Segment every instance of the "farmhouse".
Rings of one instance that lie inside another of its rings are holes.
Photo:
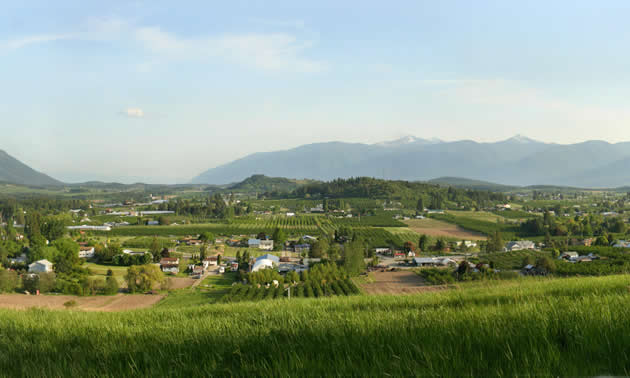
[[[123,253],[131,256],[135,256],[144,255],[151,252],[145,251],[135,251],[127,249],[123,249]]]
[[[535,245],[534,242],[526,240],[521,240],[523,241],[509,241],[504,249],[504,251],[510,252],[512,251],[527,250],[531,250],[535,249]]]
[[[425,266],[455,266],[456,262],[450,258],[431,257],[427,258],[413,258],[413,264],[420,267]]]
[[[269,251],[273,250],[274,245],[274,241],[272,240],[261,240],[260,242],[259,249]]]
[[[218,257],[216,256],[212,256],[204,259],[202,263],[203,263],[204,268],[206,268],[206,269],[210,266],[217,266],[218,264]]]
[[[273,250],[273,240],[248,239],[248,247],[251,248],[255,248],[263,250],[269,250],[267,251]]]
[[[613,247],[618,248],[630,248],[630,241],[622,240],[618,240],[616,244],[613,245]]]
[[[195,277],[199,278],[203,275],[204,269],[204,267],[202,266],[194,266],[192,270],[191,276],[197,276]]]
[[[79,249],[79,258],[90,258],[94,257],[95,249],[94,247],[86,246],[81,246]]]
[[[79,226],[67,226],[67,229],[72,230],[95,231],[111,231],[111,227],[109,226],[99,226],[85,225],[81,225]]]
[[[17,257],[9,258],[9,264],[12,265],[21,264],[25,264],[27,260],[26,254],[22,253],[21,255]]]
[[[179,258],[162,258],[160,261],[160,267],[163,272],[174,273],[179,273]]]
[[[375,248],[375,253],[380,254],[389,254],[391,253],[391,249],[389,248]]]
[[[309,252],[311,247],[310,244],[296,244],[294,247],[294,252],[299,253],[305,252]]]
[[[560,259],[564,259],[573,261],[577,260],[579,256],[578,252],[577,252],[567,251],[569,252],[564,252],[560,257]]]
[[[45,259],[37,261],[29,265],[29,272],[32,273],[45,273],[52,272],[53,270],[53,264],[49,261]]]

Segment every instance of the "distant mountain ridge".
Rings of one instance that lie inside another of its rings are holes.
[[[630,185],[630,171],[623,169],[630,161],[630,142],[612,144],[602,141],[591,141],[566,145],[546,143],[518,135],[512,138],[498,142],[486,143],[465,140],[448,142],[407,136],[394,141],[372,144],[334,142],[310,144],[282,151],[256,153],[206,171],[193,179],[193,183],[217,185],[240,181],[254,174],[262,174],[274,177],[305,178],[320,180],[363,176],[414,181],[425,181],[438,177],[462,177],[510,186],[552,185],[596,188],[617,187]]]
[[[3,150],[0,150],[0,182],[30,186],[56,186],[63,185],[61,182],[49,176],[34,170],[30,167],[11,156]]]

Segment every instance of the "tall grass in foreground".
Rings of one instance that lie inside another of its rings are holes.
[[[305,299],[200,306],[180,309],[153,309],[116,313],[33,310],[23,312],[0,310],[0,374],[45,376],[138,375],[166,376],[209,375],[388,375],[503,375],[630,375],[630,291],[630,276],[605,277],[555,280],[542,279],[471,285],[464,289],[401,297],[336,297],[313,300]]]

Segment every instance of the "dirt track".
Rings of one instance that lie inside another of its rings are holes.
[[[88,311],[119,311],[136,309],[150,307],[162,299],[164,295],[131,295],[119,294],[115,296],[104,296],[82,297],[63,295],[44,295],[4,294],[0,296],[0,308],[16,309],[20,310],[37,307],[51,309],[66,309],[64,303],[74,300],[77,304],[70,308],[77,309]]]
[[[410,294],[441,290],[445,289],[440,286],[428,286],[422,277],[411,271],[399,271],[397,272],[374,272],[370,273],[370,278],[372,278],[373,282],[361,285],[361,287],[365,293],[370,295],[387,294]]]

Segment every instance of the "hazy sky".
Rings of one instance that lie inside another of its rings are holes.
[[[467,139],[493,141],[520,134],[543,141],[567,143],[599,138],[614,142],[630,139],[630,1],[610,1],[502,1],[417,1],[270,1],[43,1],[3,1],[0,7],[0,148],[39,170],[65,181],[104,180],[182,183],[205,170],[253,152],[284,149],[307,143],[336,140],[371,143],[408,135],[449,140]]]

